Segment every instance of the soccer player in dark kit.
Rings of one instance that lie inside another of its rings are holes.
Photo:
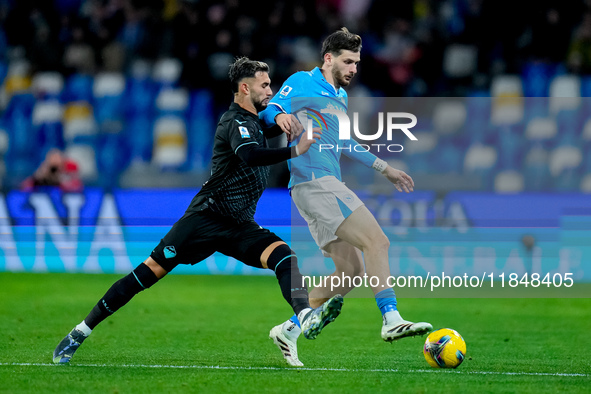
[[[150,287],[180,264],[196,264],[217,251],[254,267],[273,270],[278,280],[282,294],[302,323],[302,330],[306,338],[313,339],[320,333],[325,325],[335,319],[340,312],[343,300],[339,294],[315,309],[310,308],[307,291],[298,268],[296,255],[284,241],[272,232],[259,226],[253,219],[257,204],[267,184],[269,166],[306,153],[310,147],[321,136],[315,132],[312,139],[302,138],[296,146],[281,148],[268,148],[267,137],[274,137],[283,133],[279,127],[263,130],[257,114],[266,108],[272,95],[267,63],[240,58],[231,65],[229,74],[234,94],[234,101],[220,119],[215,133],[211,176],[194,198],[183,216],[177,221],[152,252],[149,257],[129,274],[113,284],[81,323],[76,326],[58,345],[53,354],[53,363],[68,363],[78,348],[97,325],[127,303],[138,293]]]

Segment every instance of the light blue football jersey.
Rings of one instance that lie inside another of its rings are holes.
[[[347,112],[348,98],[347,94],[342,87],[336,90],[334,86],[327,82],[320,69],[317,67],[310,71],[302,71],[294,74],[287,79],[279,91],[272,99],[268,107],[263,111],[259,115],[265,125],[270,126],[275,125],[275,116],[280,113],[294,114],[306,129],[308,125],[308,119],[312,119],[312,127],[322,129],[321,139],[309,149],[307,153],[291,159],[289,163],[291,176],[289,186],[290,188],[297,184],[326,176],[334,176],[341,181],[341,171],[339,162],[341,153],[359,161],[370,168],[377,157],[363,149],[354,149],[359,144],[353,139],[339,139],[339,124],[337,116],[327,113],[322,113],[323,109]]]

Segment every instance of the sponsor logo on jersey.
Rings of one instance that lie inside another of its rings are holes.
[[[240,134],[242,138],[250,138],[250,135],[246,127],[240,126],[239,128]]]
[[[164,249],[164,255],[166,259],[172,258],[176,256],[176,250],[174,246],[166,246]]]

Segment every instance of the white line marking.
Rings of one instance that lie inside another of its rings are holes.
[[[105,367],[112,368],[158,368],[181,369],[197,369],[261,371],[307,371],[330,372],[385,372],[390,373],[394,372],[405,373],[446,373],[465,374],[488,375],[530,376],[569,377],[591,377],[591,374],[575,373],[554,373],[532,372],[509,372],[487,371],[472,371],[452,370],[430,369],[403,370],[399,369],[360,369],[338,368],[322,368],[258,367],[224,366],[190,365],[155,365],[133,364],[110,365],[108,364],[71,364],[70,367],[86,367],[101,368]],[[0,366],[26,366],[55,367],[57,364],[47,363],[0,363]]]

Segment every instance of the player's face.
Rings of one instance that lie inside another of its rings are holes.
[[[272,90],[270,86],[270,79],[268,73],[259,71],[255,75],[255,77],[250,79],[252,81],[249,81],[250,95],[253,105],[258,112],[262,111],[267,107],[272,96]]]
[[[354,52],[347,50],[343,50],[339,56],[333,57],[332,72],[333,78],[335,82],[339,85],[344,87],[349,85],[352,79],[357,73],[357,66],[360,60],[360,52]]]

